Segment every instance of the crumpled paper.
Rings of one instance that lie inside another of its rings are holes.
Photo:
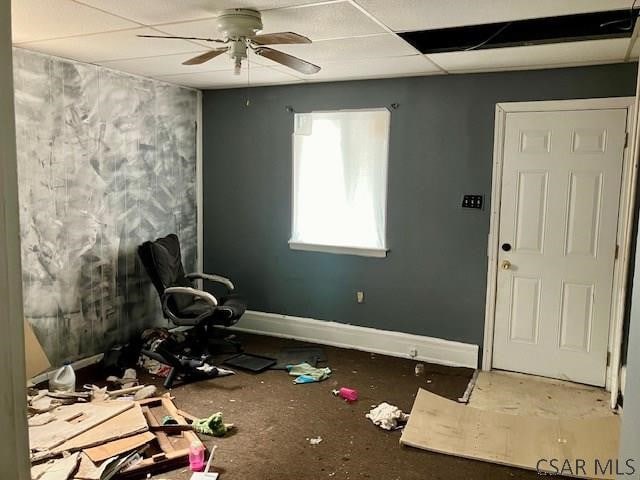
[[[395,430],[403,427],[409,418],[409,414],[406,414],[396,406],[383,402],[371,410],[365,416],[369,419],[376,425],[385,430]]]

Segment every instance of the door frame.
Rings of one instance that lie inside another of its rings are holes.
[[[491,370],[493,361],[493,351],[498,268],[497,263],[499,245],[500,205],[502,185],[503,154],[506,118],[507,113],[522,112],[544,112],[584,110],[623,109],[627,110],[627,142],[624,152],[617,235],[618,255],[614,263],[613,291],[608,343],[609,361],[606,377],[606,389],[612,392],[612,408],[616,407],[619,376],[622,335],[627,289],[626,281],[628,274],[634,215],[636,182],[638,161],[631,153],[634,149],[631,144],[636,140],[630,132],[634,132],[635,97],[604,98],[549,101],[515,102],[496,103],[490,222],[487,253],[488,264],[482,370]]]

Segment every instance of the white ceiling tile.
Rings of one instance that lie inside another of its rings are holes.
[[[328,63],[323,66],[321,71],[316,74],[303,77],[305,80],[311,82],[361,79],[423,75],[438,74],[442,72],[430,62],[421,55],[414,55],[410,56],[380,58],[378,59],[358,60],[336,63]]]
[[[263,33],[271,33],[285,31],[292,31],[308,37],[312,40],[316,40],[374,34],[386,32],[383,28],[347,1],[329,4],[306,6],[296,8],[280,9],[264,12],[262,16],[264,28]]]
[[[285,31],[291,31],[307,36],[313,40],[317,40],[384,33],[384,29],[348,2],[340,2],[329,4],[270,10],[262,13],[262,17],[264,28],[262,33],[271,33]],[[218,31],[216,18],[211,18],[204,20],[178,23],[159,26],[158,29],[171,35],[203,37],[208,38],[221,38],[222,34]],[[211,45],[207,42],[200,42],[204,45]]]
[[[247,69],[243,68],[240,75],[235,75],[233,70],[214,71],[155,77],[162,80],[196,88],[237,88],[247,86]],[[255,86],[277,84],[282,84],[301,83],[301,80],[293,76],[278,70],[266,67],[258,67],[250,69],[250,85]]]
[[[235,8],[251,8],[259,10],[264,10],[311,3],[315,0],[76,0],[83,3],[121,16],[148,25],[180,22],[211,17],[216,15],[220,10]]]
[[[632,6],[633,0],[467,0],[356,0],[356,2],[391,29],[395,31],[435,29],[465,25],[473,25],[530,18],[534,18],[628,8]]]
[[[99,63],[105,61],[132,58],[140,58],[161,55],[168,55],[199,50],[199,46],[183,40],[161,40],[137,37],[138,34],[158,34],[157,31],[147,28],[137,29],[90,35],[79,38],[70,38],[28,43],[23,44],[24,48],[39,51],[45,53],[92,63]]]
[[[384,34],[365,37],[358,37],[343,39],[320,41],[311,44],[295,45],[279,45],[274,48],[319,65],[321,68],[325,62],[339,62],[349,60],[404,56],[416,54],[416,50],[397,36],[390,34]]]
[[[518,47],[432,54],[426,56],[449,72],[463,72],[497,70],[513,70],[531,68],[541,68],[557,66],[608,63],[624,60],[630,39],[610,39]]]
[[[12,0],[12,29],[13,43],[18,43],[110,31],[137,27],[137,24],[129,21],[74,2],[70,0]]]
[[[152,77],[160,75],[171,75],[197,73],[198,72],[220,70],[228,70],[232,64],[232,61],[228,55],[221,55],[203,64],[197,65],[182,65],[183,62],[197,55],[204,53],[206,49],[197,50],[198,46],[193,46],[197,49],[192,52],[161,56],[100,62],[100,64],[106,67],[139,75]]]

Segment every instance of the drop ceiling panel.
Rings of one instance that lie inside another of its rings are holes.
[[[315,0],[77,0],[83,3],[147,25],[180,22],[211,17],[216,15],[219,10],[234,8],[251,8],[263,10],[311,3]]]
[[[264,27],[263,33],[269,33],[285,31],[292,31],[306,36],[313,40],[318,40],[385,33],[384,29],[348,2],[336,3],[272,10],[261,13]],[[160,26],[157,28],[171,35],[221,38],[222,34],[217,30],[217,22],[215,18],[205,20],[179,23]],[[200,44],[214,46],[215,44],[202,42]]]
[[[292,31],[306,36],[313,40],[320,40],[325,39],[384,33],[384,29],[361,11],[348,2],[340,2],[332,4],[317,5],[286,9],[281,9],[264,12],[262,17],[264,28],[263,33],[270,33],[284,31]]]
[[[426,56],[449,72],[463,72],[501,70],[512,70],[532,68],[543,68],[555,66],[583,65],[623,61],[629,44],[629,39],[611,39],[531,46],[433,54]]]
[[[414,56],[396,57],[391,57],[379,59],[373,59],[334,63],[329,63],[325,64],[320,72],[312,76],[304,77],[306,81],[311,82],[330,81],[393,77],[424,75],[438,74],[443,73],[421,55],[412,55]]]
[[[193,46],[197,49],[188,53],[183,53],[171,55],[100,62],[100,64],[106,67],[131,73],[143,76],[150,76],[186,74],[218,70],[228,70],[232,64],[232,60],[226,55],[222,55],[200,65],[182,65],[183,62],[197,55],[204,53],[206,49],[197,50],[198,46]]]
[[[170,82],[197,88],[237,88],[247,86],[247,70],[244,68],[240,75],[236,76],[232,70],[202,72],[186,74],[163,76],[158,76],[159,79]],[[276,69],[265,67],[257,67],[250,70],[250,82],[251,86],[300,83],[302,80]]]
[[[394,31],[421,30],[442,28],[465,25],[473,25],[519,19],[533,18],[627,8],[631,7],[634,0],[473,0],[356,0],[357,3]]]
[[[70,38],[29,43],[22,45],[26,48],[50,54],[85,62],[98,63],[105,61],[132,58],[139,58],[196,51],[201,49],[198,45],[182,40],[170,40],[164,41],[137,37],[138,34],[158,34],[157,31],[147,28],[137,29],[90,35],[79,38]]]
[[[136,23],[117,17],[74,2],[70,0],[12,0],[12,25],[13,43],[19,43],[109,31],[137,27]]]
[[[303,45],[278,45],[277,49],[311,62],[321,66],[328,62],[338,62],[361,59],[390,57],[410,55],[414,55],[418,52],[407,43],[395,35],[388,34],[373,36],[321,41]]]

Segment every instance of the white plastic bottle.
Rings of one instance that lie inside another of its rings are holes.
[[[57,370],[49,381],[49,390],[53,391],[68,392],[75,392],[76,377],[73,368],[68,361],[66,362],[63,367]]]

